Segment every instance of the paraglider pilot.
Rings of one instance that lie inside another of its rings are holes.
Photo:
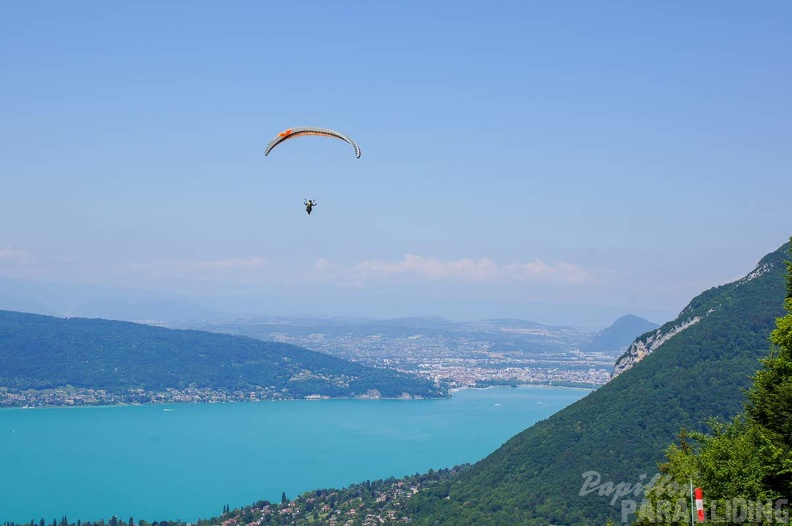
[[[312,200],[308,200],[306,199],[305,198],[304,203],[306,207],[306,212],[310,215],[314,206],[316,206],[316,202]]]

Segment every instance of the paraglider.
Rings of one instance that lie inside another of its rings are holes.
[[[349,137],[337,131],[323,128],[313,127],[297,127],[288,129],[278,134],[268,145],[265,151],[265,156],[267,156],[273,148],[287,140],[303,136],[321,136],[335,138],[345,141],[353,147],[356,158],[360,158],[362,152],[356,142]]]
[[[270,142],[266,148],[265,157],[277,146],[288,140],[299,137],[308,136],[317,136],[334,138],[339,139],[349,144],[353,148],[356,158],[360,158],[361,154],[360,148],[354,140],[347,136],[337,131],[329,129],[316,127],[304,127],[298,127],[287,129],[281,132],[274,138]],[[304,204],[306,208],[306,212],[310,215],[313,209],[316,205],[316,201],[305,199]]]

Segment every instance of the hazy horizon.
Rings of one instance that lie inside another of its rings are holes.
[[[193,321],[202,319],[245,318],[262,316],[285,317],[339,317],[381,319],[416,317],[440,317],[456,322],[466,322],[500,318],[520,319],[549,325],[605,328],[619,317],[629,314],[636,315],[659,324],[674,318],[677,313],[639,309],[632,311],[616,306],[560,304],[502,303],[497,301],[475,302],[471,305],[439,301],[429,303],[422,299],[389,308],[370,308],[371,298],[357,296],[346,298],[333,297],[286,297],[253,295],[207,296],[189,296],[154,290],[105,287],[87,285],[0,279],[0,309],[59,316],[73,316],[103,317],[114,319],[177,321]]]

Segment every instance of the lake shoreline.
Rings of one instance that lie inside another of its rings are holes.
[[[257,398],[249,396],[231,394],[218,390],[177,390],[145,392],[141,394],[140,390],[132,390],[135,397],[148,397],[149,401],[130,401],[125,399],[126,394],[108,393],[102,390],[74,388],[70,386],[58,389],[13,391],[6,388],[0,388],[0,411],[7,409],[37,409],[103,407],[177,405],[188,404],[221,404],[255,402],[315,401],[328,400],[440,400],[450,398],[454,393],[466,391],[480,391],[494,389],[535,388],[554,388],[593,391],[595,387],[526,383],[510,385],[466,386],[449,388],[447,396],[428,397],[411,395],[396,397],[388,397],[365,395],[342,397],[333,397],[325,395],[311,395],[300,397]],[[33,404],[21,402],[23,398],[30,402],[31,397],[37,401]],[[81,396],[90,398],[77,398]]]

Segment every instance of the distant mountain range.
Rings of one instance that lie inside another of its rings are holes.
[[[241,393],[245,397],[252,391],[265,398],[299,398],[307,396],[350,397],[361,396],[404,397],[441,397],[447,394],[427,380],[391,370],[372,368],[288,344],[262,341],[251,338],[190,330],[177,330],[127,322],[77,318],[68,319],[0,310],[0,388],[16,391],[68,388],[100,390],[120,394],[136,390],[150,391],[204,389]]]
[[[763,258],[753,271],[738,281],[708,290],[692,300],[676,319],[640,337],[621,358],[616,367],[619,373],[612,381],[568,407],[510,439],[503,446],[465,472],[458,481],[443,489],[419,493],[408,504],[416,525],[488,524],[509,526],[551,524],[602,525],[609,519],[620,521],[620,501],[608,493],[599,494],[607,485],[646,483],[658,472],[658,463],[664,459],[663,452],[683,428],[705,431],[703,423],[710,416],[727,420],[743,409],[743,389],[749,388],[751,375],[760,368],[759,359],[769,354],[769,337],[777,317],[784,315],[783,303],[786,296],[785,267],[789,243]],[[585,492],[584,482],[596,472],[596,490]]]
[[[555,304],[479,299],[464,302],[438,299],[402,305],[388,297],[369,295],[361,290],[350,296],[296,296],[255,294],[215,295],[207,296],[184,294],[144,288],[36,281],[27,279],[0,278],[0,310],[17,311],[57,316],[98,318],[150,323],[174,323],[224,319],[261,317],[274,315],[297,317],[336,316],[380,318],[398,318],[419,313],[436,313],[462,320],[471,320],[507,316],[541,321],[547,325],[571,326],[587,331],[594,332],[609,324],[615,319],[628,313],[639,314],[650,319],[665,319],[672,314],[667,311],[646,309],[635,311],[618,307],[597,305]]]

